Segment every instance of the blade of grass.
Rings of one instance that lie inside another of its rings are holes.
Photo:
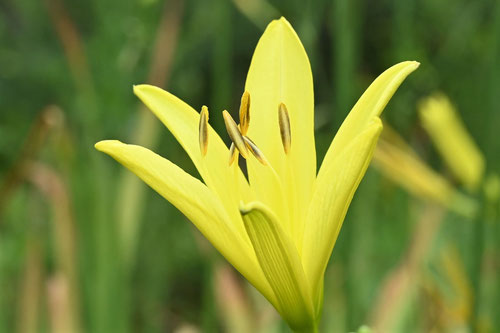
[[[71,200],[65,184],[60,175],[49,167],[40,163],[31,163],[28,167],[28,171],[27,179],[35,185],[38,190],[48,202],[52,211],[53,221],[51,228],[54,234],[56,262],[57,268],[61,270],[62,277],[65,282],[65,291],[67,294],[68,304],[65,312],[67,325],[71,328],[71,332],[79,332],[81,327],[79,318],[80,306],[78,291],[79,290],[75,234],[75,220],[73,216],[71,205]]]
[[[259,28],[263,31],[269,22],[273,19],[278,18],[279,12],[276,8],[271,5],[268,1],[264,0],[233,0],[233,2],[238,9],[253,23]]]
[[[359,38],[360,22],[362,22],[362,12],[360,4],[357,0],[334,0],[332,8],[332,22],[331,29],[332,43],[334,47],[333,57],[334,97],[335,116],[334,121],[335,128],[338,128],[347,115],[354,103],[354,86],[356,69],[359,64],[359,60],[358,56],[360,53]]]
[[[498,58],[500,55],[500,3],[497,2],[494,8],[492,36],[489,60],[490,70],[490,80],[485,80],[485,88],[489,93],[489,103],[487,107],[487,116],[488,120],[486,154],[489,172],[493,172],[497,171],[500,164],[500,160],[498,156],[500,149],[498,137],[498,125],[500,120],[500,116],[498,112],[498,99],[497,88],[500,83],[500,64]],[[470,324],[470,330],[477,331],[480,327],[480,313],[484,312],[482,309],[482,281],[485,268],[484,263],[485,249],[489,245],[484,243],[489,239],[488,234],[495,231],[494,225],[497,225],[496,229],[499,230],[498,225],[498,216],[489,222],[492,216],[488,216],[488,210],[492,208],[483,192],[481,201],[483,208],[475,222],[473,248],[473,272],[472,281],[474,292],[473,309]],[[497,326],[500,321],[496,315],[495,319]],[[497,293],[500,292],[500,288],[497,287]],[[498,248],[498,242],[494,247]]]
[[[227,332],[237,332],[246,333],[255,332],[255,325],[251,309],[241,281],[238,277],[234,270],[225,263],[219,263],[215,265],[214,274],[215,291],[218,305],[221,311],[220,316],[223,321]]]
[[[41,289],[43,270],[43,249],[39,235],[34,229],[36,226],[33,222],[30,227],[26,241],[26,254],[24,270],[24,274],[19,297],[19,303],[17,321],[17,332],[22,333],[38,332],[41,317],[40,310]],[[38,210],[32,209],[32,213]]]
[[[212,50],[211,93],[210,108],[216,112],[228,108],[228,104],[232,101],[234,96],[232,75],[233,61],[233,29],[227,28],[232,26],[232,19],[231,12],[232,6],[230,2],[226,0],[218,0],[213,3],[213,15],[210,19],[212,22],[212,41],[211,46]],[[224,130],[223,117],[213,117],[217,123],[212,124],[217,131]]]
[[[496,2],[494,18],[492,23],[494,32],[492,36],[491,51],[491,55],[489,58],[491,68],[490,75],[490,81],[487,88],[489,91],[489,109],[488,122],[489,126],[488,131],[489,138],[488,139],[489,147],[487,147],[486,155],[492,171],[496,170],[496,171],[500,170],[500,160],[499,156],[500,148],[500,140],[498,140],[498,124],[500,124],[500,112],[498,112],[498,88],[500,85],[500,9],[500,3]]]
[[[500,85],[500,2],[496,1],[494,20],[492,24],[494,32],[492,38],[491,55],[490,59],[492,67],[489,89],[490,102],[489,107],[489,146],[486,152],[487,160],[492,171],[497,172],[500,170],[500,140],[498,140],[498,124],[500,124],[500,114],[498,111],[499,106],[498,101],[498,91],[497,89]],[[492,221],[494,226],[492,229],[492,234],[497,236],[492,238],[496,240],[500,239],[500,213],[499,215],[500,204],[497,197],[497,201],[491,204],[493,211],[497,213],[492,215]],[[495,291],[496,297],[496,309],[500,308],[500,287],[497,282]],[[500,250],[500,245],[498,241],[494,241],[492,247],[498,253]],[[495,327],[500,327],[500,316],[496,314],[494,323]],[[498,276],[500,268],[498,264],[493,275]]]
[[[85,302],[89,306],[85,308],[89,313],[89,326],[92,331],[104,331],[117,328],[121,321],[113,320],[113,313],[119,313],[123,302],[118,302],[112,305],[111,300],[117,297],[114,288],[118,285],[115,281],[114,275],[118,270],[119,260],[114,260],[112,246],[115,233],[108,217],[110,179],[106,165],[102,163],[102,158],[89,148],[95,143],[95,133],[99,133],[101,124],[98,120],[99,110],[95,87],[85,52],[84,43],[74,21],[61,0],[44,0],[50,19],[65,55],[76,90],[75,103],[78,111],[77,118],[82,125],[82,143],[85,148],[78,158],[84,159],[87,163],[80,163],[71,170],[77,181],[86,184],[85,180],[89,180],[93,195],[81,198],[76,202],[81,210],[78,218],[90,222],[83,225],[84,232],[88,233],[92,244],[86,249],[90,255],[85,258],[82,264],[92,269],[83,271],[83,282],[89,287]],[[88,210],[88,206],[94,209]]]
[[[134,175],[126,171],[122,171],[118,185],[118,191],[119,195],[116,202],[116,211],[118,218],[118,224],[121,235],[120,239],[124,253],[125,264],[128,271],[133,260],[137,239],[137,233],[144,204],[146,186]],[[183,0],[175,0],[169,2],[165,5],[161,20],[157,30],[155,44],[152,55],[150,71],[147,82],[160,87],[166,87],[171,70],[180,27],[183,9]],[[137,123],[131,135],[131,141],[135,144],[154,149],[158,142],[161,124],[151,112],[144,106],[139,106]]]
[[[71,300],[68,282],[65,275],[61,273],[56,273],[55,275],[49,278],[46,284],[46,288],[48,301],[48,310],[50,326],[50,333],[60,333],[75,332],[76,327],[73,321],[73,315],[71,312]]]
[[[379,295],[372,308],[373,309],[369,319],[370,325],[375,331],[386,332],[393,332],[397,326],[409,299],[414,292],[417,285],[415,279],[420,268],[442,223],[444,212],[441,208],[429,203],[423,206],[416,224],[416,229],[413,233],[411,242],[405,254],[402,255],[402,261],[387,277],[380,289]]]
[[[2,216],[2,211],[15,189],[24,181],[26,174],[26,167],[30,160],[36,156],[45,144],[48,135],[50,131],[59,126],[61,126],[62,116],[62,112],[58,106],[51,105],[44,108],[38,115],[34,121],[28,133],[18,156],[16,160],[5,176],[4,181],[0,187],[0,217]],[[0,225],[2,220],[0,219]]]
[[[354,103],[354,84],[356,71],[359,61],[359,34],[362,12],[360,3],[356,0],[334,0],[332,7],[332,21],[331,30],[332,42],[334,49],[332,63],[333,61],[333,79],[334,77],[333,95],[334,115],[333,120],[334,128],[338,129],[340,125],[347,115]],[[351,251],[356,251],[355,247],[357,242],[353,240],[353,232],[351,223],[346,223],[342,231],[342,236],[351,249],[347,250],[346,267],[345,271],[348,275],[352,270],[349,266],[352,262],[350,257]],[[346,325],[348,329],[355,328],[360,324],[355,322],[356,307],[352,298],[346,297]],[[355,286],[347,275],[346,282],[346,292],[349,296],[354,292]]]

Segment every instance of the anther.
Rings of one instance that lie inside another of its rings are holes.
[[[245,139],[245,144],[246,144],[248,148],[256,158],[261,164],[266,165],[268,164],[266,158],[257,146],[251,139],[246,136],[243,136],[244,141]]]
[[[240,129],[243,136],[247,133],[249,127],[250,119],[250,95],[248,91],[245,91],[242,96],[241,101],[239,112],[240,124]]]
[[[248,156],[248,150],[246,146],[242,135],[238,127],[228,112],[225,109],[223,112],[223,116],[226,128],[227,131],[232,141],[235,145],[242,157],[246,159]]]
[[[202,156],[205,156],[207,152],[208,146],[208,122],[209,116],[208,109],[206,106],[202,106],[202,109],[200,113],[199,130],[199,141],[200,149]]]
[[[235,147],[234,143],[231,143],[230,149],[229,152],[230,153],[229,160],[229,166],[231,166],[237,158],[238,156],[238,152]]]
[[[280,132],[281,137],[284,150],[287,155],[290,150],[291,144],[291,132],[289,114],[287,109],[284,103],[280,103],[278,112]]]

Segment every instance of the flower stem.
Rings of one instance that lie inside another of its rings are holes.
[[[293,330],[294,333],[317,333],[319,332],[317,326],[318,325],[313,325],[315,326],[302,330]]]

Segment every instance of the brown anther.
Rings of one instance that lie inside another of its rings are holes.
[[[225,109],[223,112],[223,116],[226,128],[227,131],[232,141],[235,145],[242,157],[246,159],[248,156],[248,150],[242,135],[238,127],[229,113]]]
[[[245,139],[245,144],[246,144],[248,148],[256,158],[261,164],[266,165],[268,164],[266,158],[257,146],[251,139],[246,136],[243,136],[244,141]]]
[[[229,149],[230,154],[229,159],[229,166],[231,166],[237,158],[239,153],[238,152],[235,147],[234,143],[231,143],[230,150]]]
[[[291,132],[289,114],[287,109],[284,103],[280,103],[278,112],[280,132],[281,137],[284,150],[287,155],[290,150],[291,144]]]
[[[202,106],[202,109],[200,113],[199,130],[199,141],[200,149],[202,156],[205,156],[207,152],[208,146],[208,124],[209,114],[208,109],[206,106]]]
[[[245,91],[242,96],[241,101],[239,112],[240,124],[240,128],[242,136],[246,135],[249,127],[250,119],[250,95],[248,91]]]

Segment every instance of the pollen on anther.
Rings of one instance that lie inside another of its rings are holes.
[[[235,146],[234,143],[231,143],[230,149],[229,152],[229,166],[231,166],[237,158],[238,156],[238,151],[237,151]]]
[[[280,103],[278,110],[279,125],[280,129],[280,133],[284,150],[287,155],[290,150],[291,144],[291,132],[289,114],[285,104],[284,103]]]
[[[261,164],[266,165],[268,164],[266,159],[264,155],[253,141],[249,138],[247,136],[243,136],[244,141],[245,139],[245,144],[246,144],[248,148],[256,158]]]
[[[227,131],[232,141],[242,156],[245,160],[248,156],[248,150],[245,144],[245,142],[239,128],[238,127],[229,113],[225,109],[223,112],[223,116],[226,128]]]
[[[206,106],[202,106],[202,109],[200,113],[199,130],[199,141],[200,149],[202,156],[205,156],[207,152],[208,146],[208,124],[209,114],[208,109]]]
[[[246,135],[247,132],[249,127],[250,119],[250,95],[248,91],[245,91],[242,96],[241,101],[239,112],[240,124],[240,128],[242,135]]]

